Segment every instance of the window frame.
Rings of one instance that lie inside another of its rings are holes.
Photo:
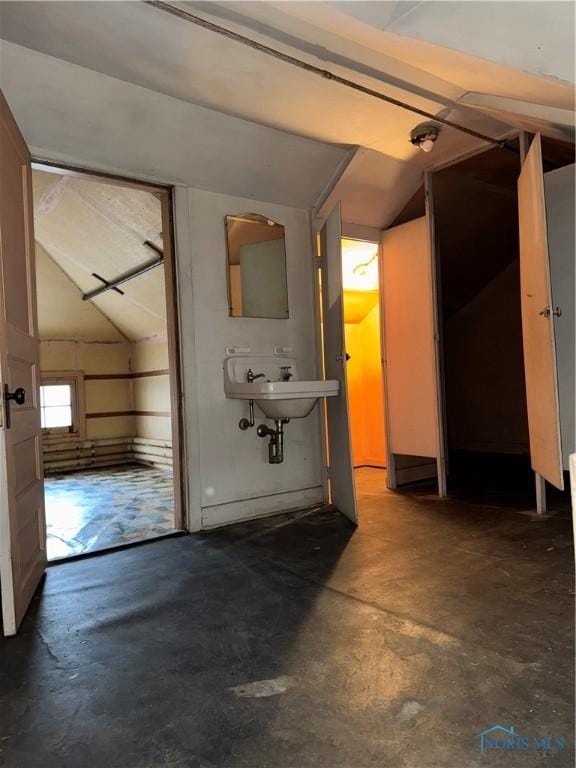
[[[40,386],[59,385],[69,385],[71,389],[71,399],[72,421],[71,427],[42,427],[42,434],[51,439],[59,439],[64,440],[72,438],[85,439],[84,377],[83,371],[47,371],[40,374]]]

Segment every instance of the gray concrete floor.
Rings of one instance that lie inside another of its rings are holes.
[[[18,637],[0,642],[0,765],[12,768],[458,768],[493,766],[573,766],[573,690],[574,684],[573,561],[570,517],[562,514],[542,520],[513,511],[453,501],[439,501],[428,493],[394,495],[385,491],[383,472],[364,470],[359,473],[361,524],[357,530],[338,514],[323,509],[257,521],[203,535],[164,540],[136,548],[51,567]],[[480,751],[479,733],[495,725],[513,727],[528,749]],[[540,748],[547,737],[566,739],[564,750]]]

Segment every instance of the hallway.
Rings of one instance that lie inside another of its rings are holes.
[[[201,535],[174,539],[51,568],[18,637],[3,641],[0,656],[2,747],[6,765],[48,768],[192,768],[368,768],[473,768],[484,764],[476,734],[500,722],[529,737],[565,736],[567,749],[548,755],[553,766],[573,766],[572,740],[573,680],[572,553],[570,517],[560,514],[540,520],[528,515],[427,496],[386,492],[380,470],[362,470],[357,474],[362,526],[356,530],[336,512],[314,510],[242,524]],[[490,754],[490,766],[537,766],[545,755],[534,752]]]

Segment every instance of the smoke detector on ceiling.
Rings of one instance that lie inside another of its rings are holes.
[[[427,153],[431,152],[438,137],[440,132],[440,127],[434,123],[427,122],[419,125],[412,129],[410,136],[410,141],[414,146],[418,147]]]

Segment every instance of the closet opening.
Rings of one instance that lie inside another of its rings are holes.
[[[534,473],[531,468],[523,348],[520,281],[518,204],[517,182],[520,171],[520,154],[497,148],[474,156],[433,174],[432,184],[435,233],[435,253],[438,290],[445,439],[449,495],[476,502],[534,509]],[[565,164],[566,160],[554,142],[544,141],[544,173]]]
[[[345,348],[350,358],[347,364],[347,377],[352,460],[356,481],[364,485],[375,483],[382,488],[385,480],[386,450],[384,400],[382,368],[379,275],[379,243],[342,238],[342,262]]]

